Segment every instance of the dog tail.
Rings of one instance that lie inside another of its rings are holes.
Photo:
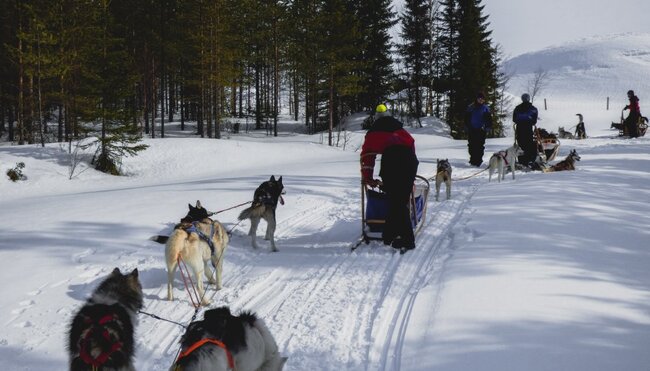
[[[245,209],[239,214],[238,219],[238,220],[242,221],[241,220],[249,219],[252,215],[252,212],[253,208],[252,206]]]
[[[249,219],[252,217],[259,217],[263,215],[265,208],[263,203],[253,202],[253,204],[249,207],[245,209],[239,214],[238,218],[240,221],[245,219]]]
[[[164,244],[169,240],[169,236],[157,235],[149,238],[149,240],[162,244]]]

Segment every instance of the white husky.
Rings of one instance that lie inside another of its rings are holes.
[[[216,284],[217,291],[223,287],[221,278],[223,258],[229,239],[225,229],[218,221],[212,221],[209,217],[198,222],[182,224],[173,232],[166,244],[165,254],[168,273],[168,300],[173,300],[173,281],[175,272],[180,259],[193,270],[197,285],[198,293],[202,300],[201,304],[208,305],[209,301],[204,297],[203,274],[211,283]],[[211,273],[208,263],[210,261],[215,269],[216,280]]]
[[[505,178],[505,169],[509,166],[512,173],[513,181],[515,178],[515,165],[517,157],[518,147],[514,145],[503,151],[495,152],[491,157],[489,161],[489,181],[491,181],[492,174],[496,171],[499,173],[497,178],[499,182]]]

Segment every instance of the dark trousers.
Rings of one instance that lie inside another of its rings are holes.
[[[516,138],[518,146],[523,150],[524,154],[520,159],[520,162],[526,165],[535,160],[537,156],[537,151],[536,144],[534,140],[532,126],[523,124],[519,124],[516,128]]]
[[[638,137],[638,122],[640,115],[636,113],[630,113],[624,122],[626,126],[628,135],[632,138],[637,137]]]
[[[485,143],[486,133],[483,129],[478,129],[470,128],[468,131],[468,150],[470,157],[469,161],[472,165],[479,166],[483,162],[484,148]]]
[[[405,248],[415,248],[413,228],[408,205],[419,163],[415,154],[412,149],[402,146],[393,146],[386,149],[382,155],[380,175],[382,179],[383,189],[388,198],[388,213],[382,237],[385,242],[389,242],[394,240],[399,237]]]

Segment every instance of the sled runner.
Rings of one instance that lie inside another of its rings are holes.
[[[362,238],[360,242],[353,247],[353,251],[362,241],[368,244],[372,240],[382,240],[382,235],[388,210],[388,202],[386,194],[378,188],[373,188],[366,184],[362,184],[361,200],[362,206]],[[422,176],[416,175],[409,203],[409,207],[412,225],[415,233],[417,235],[425,221],[428,196],[430,186],[428,180]]]

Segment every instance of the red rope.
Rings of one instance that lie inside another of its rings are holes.
[[[198,309],[201,305],[201,299],[200,299],[196,288],[191,278],[190,273],[183,259],[179,255],[177,261],[180,273],[189,296],[193,306]],[[192,291],[190,291],[190,286],[192,287]],[[183,268],[185,269],[185,273],[183,272]],[[197,278],[201,280],[201,277]],[[193,291],[194,295],[191,295]],[[187,284],[189,280],[189,285]]]

